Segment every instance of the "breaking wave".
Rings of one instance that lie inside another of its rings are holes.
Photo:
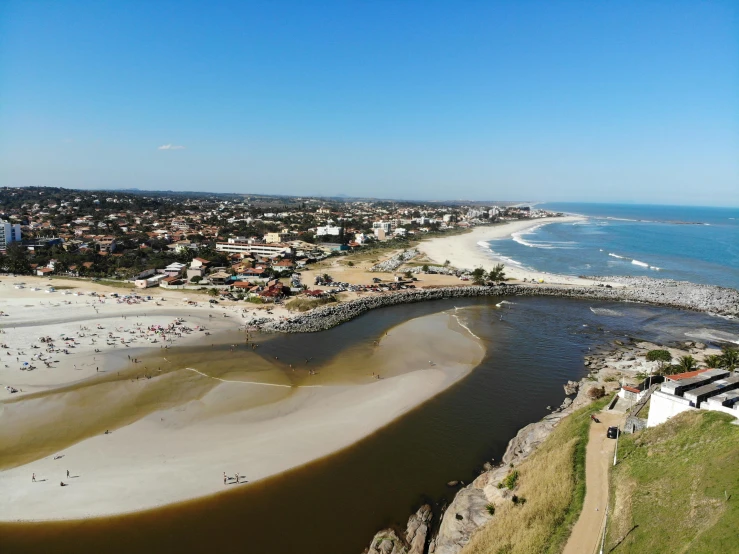
[[[491,255],[505,264],[512,264],[523,268],[522,263],[514,259],[504,256],[494,251],[487,242],[483,241],[478,241],[477,245],[486,250]]]
[[[724,331],[707,328],[703,328],[685,332],[685,336],[695,339],[711,342],[725,342],[739,344],[739,335]]]
[[[616,310],[604,308],[596,308],[590,307],[591,312],[596,315],[608,316],[615,317],[620,317],[624,315],[624,314]]]

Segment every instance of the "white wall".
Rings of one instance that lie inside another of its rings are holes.
[[[654,391],[651,397],[650,402],[647,427],[653,427],[662,423],[682,412],[697,409],[689,405],[689,401],[683,398],[672,395],[659,391]]]

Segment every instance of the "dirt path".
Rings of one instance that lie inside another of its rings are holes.
[[[564,549],[564,554],[590,554],[598,551],[598,543],[603,525],[608,496],[608,478],[616,444],[615,440],[606,438],[607,427],[614,425],[622,426],[625,414],[604,412],[597,415],[601,423],[592,423],[586,453],[586,494],[581,514]]]

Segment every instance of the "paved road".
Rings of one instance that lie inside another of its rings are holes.
[[[608,499],[608,483],[609,471],[613,462],[613,457],[616,441],[605,436],[608,427],[614,425],[622,426],[625,418],[624,413],[603,412],[596,415],[602,423],[592,423],[586,453],[586,494],[581,514],[564,549],[564,554],[591,554],[597,552]]]

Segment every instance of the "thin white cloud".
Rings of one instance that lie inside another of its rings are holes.
[[[181,145],[165,144],[167,145],[162,145],[158,147],[158,150],[180,150],[185,149],[185,146]]]

